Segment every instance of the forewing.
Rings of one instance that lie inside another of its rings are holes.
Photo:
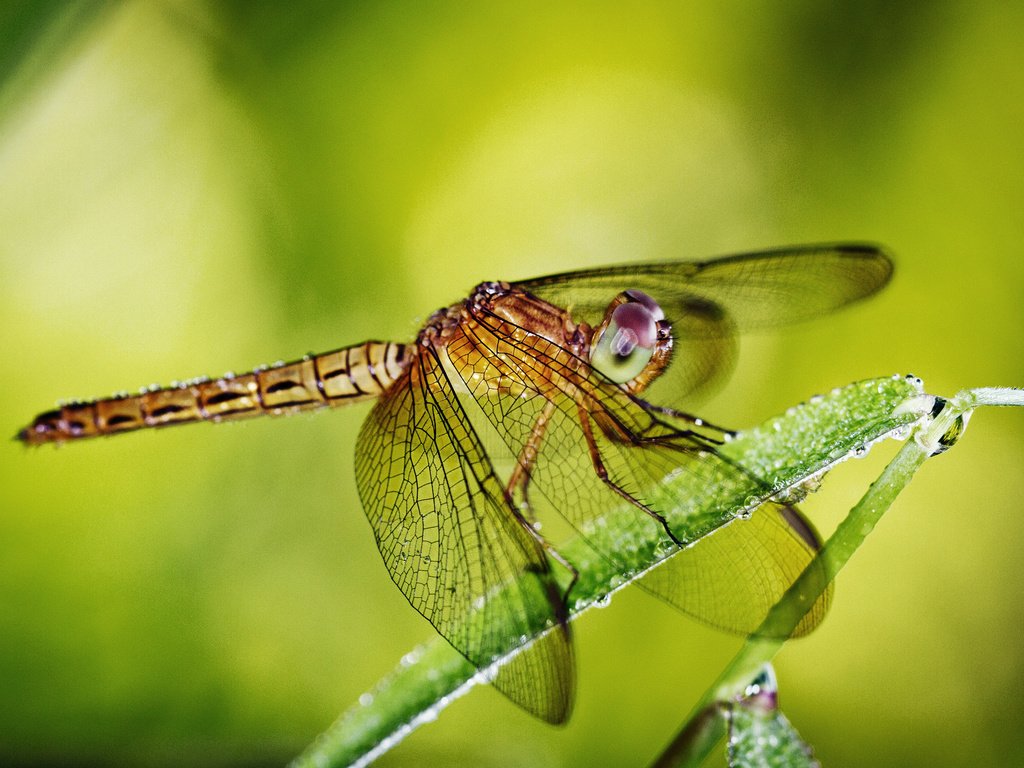
[[[518,282],[513,284],[555,305],[568,308],[577,319],[599,323],[611,299],[624,290],[637,289],[647,292],[661,305],[668,319],[674,320],[687,312],[695,303],[706,302],[721,309],[741,332],[811,319],[867,297],[881,289],[892,276],[892,262],[882,249],[872,245],[841,244],[806,246],[750,253],[703,261],[641,263],[573,272]],[[713,327],[702,332],[717,332]]]
[[[548,722],[563,722],[568,716],[573,698],[574,674],[572,651],[563,606],[542,547],[525,529],[506,500],[503,489],[434,352],[421,348],[416,360],[374,407],[358,435],[356,470],[359,493],[387,569],[408,600],[465,657],[481,668],[546,629],[550,630],[499,670],[494,685],[512,700]]]
[[[521,282],[514,285],[555,305],[566,308],[576,320],[595,325],[601,321],[613,297],[626,290],[642,290],[658,302],[672,326],[673,354],[668,367],[643,396],[651,402],[681,409],[691,396],[715,389],[731,371],[735,353],[735,335],[739,331],[770,327],[814,318],[871,295],[887,283],[893,267],[888,257],[876,247],[860,245],[823,245],[759,252],[699,262],[679,262],[627,265],[568,273]]]

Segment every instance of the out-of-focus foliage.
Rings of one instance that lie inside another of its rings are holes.
[[[1024,383],[1024,218],[1023,9],[1004,3],[863,4],[646,3],[641,5],[261,3],[61,4],[9,2],[0,14],[0,380],[0,422],[12,434],[52,401],[269,362],[368,338],[410,338],[424,317],[483,279],[515,278],[633,259],[695,257],[801,241],[867,239],[884,242],[897,254],[897,279],[877,301],[809,327],[744,342],[733,383],[699,410],[710,419],[738,427],[757,423],[814,393],[869,376],[914,371],[938,394],[970,386]],[[31,453],[10,442],[0,460],[0,763],[277,764],[299,750],[431,630],[389,582],[354,493],[351,452],[364,409],[315,416],[150,433]],[[831,616],[811,638],[791,644],[778,661],[787,711],[824,765],[1004,765],[1019,762],[1022,583],[1017,561],[1024,528],[1016,507],[1024,489],[1022,417],[1010,411],[980,413],[957,448],[929,463],[840,579]],[[622,593],[611,608],[577,624],[580,700],[569,727],[551,730],[482,688],[388,755],[388,764],[634,765],[655,756],[739,641],[698,626],[641,594]],[[805,509],[828,530],[885,460],[837,469]]]

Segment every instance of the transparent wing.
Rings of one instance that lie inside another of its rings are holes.
[[[854,244],[804,246],[750,253],[703,261],[633,264],[573,272],[517,282],[513,284],[557,306],[569,308],[574,317],[593,323],[600,320],[611,299],[621,291],[639,289],[656,298],[670,321],[684,315],[696,305],[709,304],[727,314],[740,332],[812,319],[874,294],[889,281],[893,270],[891,259],[877,246]]]
[[[743,634],[755,633],[770,610],[806,568],[811,567],[807,591],[816,598],[811,609],[796,627],[792,636],[802,636],[813,630],[824,618],[831,602],[832,588],[823,565],[815,557],[822,544],[812,526],[795,507],[768,503],[757,509],[749,519],[735,520],[698,541],[694,546],[677,553],[638,581],[642,588],[679,609],[720,628]]]
[[[627,265],[574,272],[518,282],[513,285],[557,306],[565,307],[576,321],[599,324],[612,298],[626,290],[643,290],[658,302],[673,327],[673,356],[669,367],[645,395],[651,402],[678,407],[686,396],[713,389],[731,372],[737,332],[771,327],[812,319],[874,294],[890,280],[893,263],[883,251],[872,245],[841,244],[808,246],[752,253],[698,262],[689,261]]]
[[[374,407],[358,436],[356,470],[359,493],[387,569],[410,603],[465,657],[481,668],[546,627],[554,627],[500,670],[494,686],[518,704],[546,721],[562,723],[570,713],[574,686],[574,666],[565,612],[543,549],[518,519],[435,354],[422,350],[410,367]]]
[[[706,541],[702,538],[729,519],[729,514],[771,496],[771,488],[716,452],[705,437],[673,426],[652,413],[647,406],[558,345],[537,335],[503,333],[499,325],[487,325],[485,317],[480,324],[463,323],[463,334],[449,343],[447,351],[451,363],[489,422],[528,469],[523,483],[512,489],[517,499],[542,514],[553,510],[570,522],[604,558],[627,573],[635,558],[624,552],[631,546],[653,546],[670,540],[657,516],[662,516],[677,540],[697,543],[654,571],[663,574],[647,587],[678,607],[712,625],[744,634],[757,626],[780,594],[813,558],[814,548],[800,538],[800,530],[757,513],[755,521],[735,521]],[[699,487],[715,498],[728,500],[725,509],[708,509],[701,498],[664,498],[665,479],[687,472],[690,487]],[[717,600],[722,585],[732,583],[737,587],[729,601]],[[814,610],[820,619],[827,607],[827,595]],[[616,532],[612,540],[606,536],[610,527]],[[730,552],[730,541],[740,547]]]

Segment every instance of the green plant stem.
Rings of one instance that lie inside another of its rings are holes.
[[[699,765],[725,734],[726,726],[724,717],[709,717],[709,713],[717,710],[719,703],[736,699],[764,664],[773,658],[793,630],[816,597],[807,592],[808,585],[820,585],[820,573],[808,570],[792,586],[768,615],[759,629],[751,636],[699,702],[683,728],[653,764],[655,768]],[[895,499],[929,457],[944,449],[943,438],[978,404],[1007,405],[1024,405],[1020,390],[1000,390],[988,389],[963,392],[947,404],[937,417],[918,430],[904,445],[828,540],[819,556],[830,582],[843,568]]]
[[[954,399],[954,403],[965,411],[978,406],[1024,406],[1024,389],[1020,388],[992,387],[970,389],[961,393]]]

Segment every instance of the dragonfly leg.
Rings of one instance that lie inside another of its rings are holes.
[[[675,450],[686,452],[691,452],[696,447],[712,452],[716,451],[718,446],[724,445],[725,440],[709,436],[697,431],[688,429],[676,429],[662,421],[656,420],[641,433],[630,436],[630,442],[636,445],[658,445]],[[656,429],[665,430],[652,435],[646,433]]]
[[[665,517],[638,500],[617,484],[609,477],[594,436],[590,421],[590,415],[583,404],[578,404],[578,411],[581,427],[588,447],[594,470],[600,479],[612,490],[621,497],[659,522],[667,535],[678,547],[683,548],[684,544],[672,531]],[[638,442],[642,443],[643,439]]]
[[[696,427],[703,428],[720,434],[725,438],[731,438],[737,435],[737,431],[718,426],[696,416],[670,407],[658,405],[644,401],[646,410],[691,424]],[[722,440],[710,438],[700,435],[705,439],[709,439],[713,442],[718,443],[724,442]],[[697,435],[696,431],[689,434]]]
[[[570,573],[570,582],[563,595],[558,596],[562,612],[566,611],[568,597],[580,574],[575,566],[563,557],[537,530],[528,499],[528,489],[530,480],[547,426],[555,409],[554,403],[549,401],[537,419],[529,437],[523,447],[506,487],[506,496],[510,504],[517,512],[516,516],[519,521],[552,559],[556,561]],[[517,488],[520,492],[520,503],[516,506],[515,495]],[[567,620],[567,616],[556,616],[562,624]]]
[[[521,493],[521,505],[524,510],[529,511],[528,488],[530,480],[547,426],[555,409],[554,403],[549,401],[538,417],[517,459],[516,465],[507,484],[507,491],[510,498],[514,498],[515,490],[519,489]]]

